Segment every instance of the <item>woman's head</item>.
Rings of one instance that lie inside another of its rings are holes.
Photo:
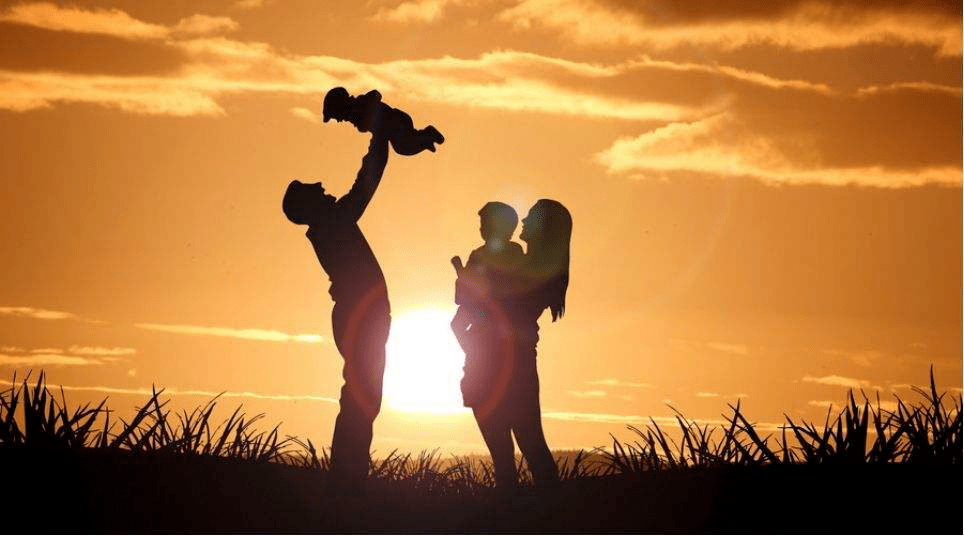
[[[547,199],[540,199],[530,210],[527,216],[523,218],[520,239],[526,242],[528,247],[527,256],[534,271],[533,276],[539,279],[540,285],[545,291],[545,297],[554,321],[563,315],[565,308],[565,299],[569,278],[570,243],[572,227],[572,219],[568,210],[558,201]]]

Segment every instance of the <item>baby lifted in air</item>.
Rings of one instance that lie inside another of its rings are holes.
[[[375,89],[363,95],[352,97],[344,87],[336,87],[327,92],[323,106],[323,122],[331,120],[351,122],[360,132],[378,132],[388,139],[396,153],[403,155],[414,155],[425,150],[436,151],[434,144],[444,143],[444,136],[432,125],[419,130],[415,129],[411,118],[407,113],[389,106],[381,101],[381,94]]]

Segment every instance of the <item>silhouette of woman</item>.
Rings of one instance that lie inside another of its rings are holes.
[[[536,356],[539,318],[547,307],[554,322],[564,314],[569,275],[569,249],[572,225],[571,214],[562,204],[554,200],[542,199],[535,204],[524,219],[520,239],[527,243],[527,252],[520,267],[516,271],[506,297],[499,300],[503,314],[487,314],[495,328],[482,329],[482,333],[492,333],[479,342],[490,357],[485,363],[500,370],[491,370],[484,376],[492,380],[486,401],[473,406],[473,411],[483,437],[493,459],[497,488],[508,492],[517,485],[513,435],[526,459],[536,485],[543,486],[558,481],[558,471],[550,452],[542,429]]]

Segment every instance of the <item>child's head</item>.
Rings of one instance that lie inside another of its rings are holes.
[[[351,108],[354,100],[344,87],[337,87],[328,91],[324,99],[323,106],[323,121],[326,122],[333,118],[340,121],[349,119]]]
[[[487,203],[479,210],[478,214],[480,217],[480,232],[483,239],[487,242],[494,239],[508,241],[511,237],[518,223],[518,216],[515,210],[510,206],[504,203],[492,201]]]

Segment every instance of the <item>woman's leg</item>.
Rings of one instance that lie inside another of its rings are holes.
[[[539,402],[539,386],[538,377],[533,363],[532,367],[524,367],[530,370],[520,370],[515,387],[515,406],[511,414],[511,427],[521,451],[525,457],[536,486],[543,486],[557,482],[559,479],[557,467],[546,442],[541,422],[541,410]]]
[[[486,414],[481,413],[477,408],[472,408],[481,433],[492,457],[497,487],[503,490],[513,489],[517,484],[517,477],[514,456],[514,449],[508,420],[504,411],[500,408],[496,408]]]

